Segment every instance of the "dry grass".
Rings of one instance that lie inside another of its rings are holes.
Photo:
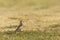
[[[15,0],[17,1],[11,0],[1,0],[3,1],[0,0],[0,27],[3,27],[13,25],[18,25],[19,24],[19,20],[22,19],[23,21],[24,26],[23,30],[29,30],[34,29],[32,30],[38,29],[42,30],[52,24],[60,24],[60,4],[59,6],[60,2],[59,0]]]
[[[0,40],[60,40],[60,0],[0,0]],[[20,31],[20,30],[16,32],[13,31],[17,28],[15,27],[18,26],[20,20],[23,20],[23,26],[22,30],[24,31]],[[26,30],[28,31],[25,31]],[[6,31],[8,32],[5,32]]]

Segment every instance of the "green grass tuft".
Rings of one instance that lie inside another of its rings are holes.
[[[2,32],[0,33],[0,40],[56,40],[59,39],[60,40],[59,36],[60,37],[60,32],[54,30],[54,31],[50,30],[50,31],[48,30],[48,31],[43,31],[43,32],[42,31],[17,31],[17,32],[14,32],[14,31],[7,31],[7,32]],[[49,31],[49,32],[48,31]]]

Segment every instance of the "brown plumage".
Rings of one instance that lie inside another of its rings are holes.
[[[23,26],[22,20],[20,20],[20,22],[15,31],[19,30],[20,28],[20,31],[22,26]]]

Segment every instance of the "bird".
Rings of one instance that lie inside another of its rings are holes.
[[[23,26],[22,20],[20,20],[20,22],[15,31],[18,31],[20,28],[20,31],[22,26]]]

